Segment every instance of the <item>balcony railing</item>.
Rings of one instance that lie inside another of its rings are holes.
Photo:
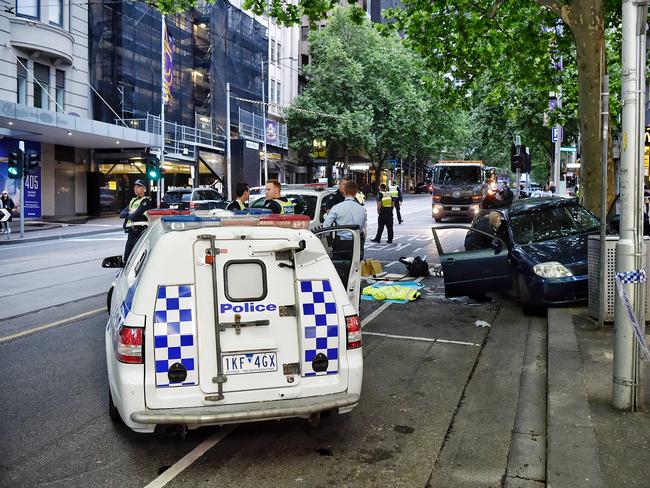
[[[239,131],[241,137],[264,143],[264,120],[262,116],[253,113],[239,108]],[[288,142],[287,129],[286,124],[277,122],[277,134],[275,139],[267,137],[267,145],[271,145],[285,149],[288,149]]]

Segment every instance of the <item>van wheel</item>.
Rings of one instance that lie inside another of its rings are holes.
[[[109,391],[108,410],[110,419],[114,422],[121,422],[122,420],[118,410],[114,404],[111,392],[109,386]]]
[[[320,424],[321,416],[321,412],[315,412],[317,413],[312,413],[309,418],[309,423],[312,428],[317,428]]]

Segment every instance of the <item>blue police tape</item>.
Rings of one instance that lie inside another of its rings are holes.
[[[618,292],[625,306],[626,312],[633,329],[635,337],[641,348],[646,359],[650,359],[650,352],[643,333],[640,328],[625,289],[623,285],[637,283],[642,283],[647,281],[647,273],[645,269],[636,270],[620,273],[616,273],[615,280]]]

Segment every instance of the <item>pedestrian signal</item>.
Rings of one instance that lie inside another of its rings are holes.
[[[24,172],[26,176],[35,174],[38,167],[39,167],[40,163],[37,151],[27,151],[24,155]]]

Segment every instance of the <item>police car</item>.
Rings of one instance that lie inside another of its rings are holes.
[[[357,311],[360,283],[359,231],[355,228],[337,227],[311,233],[307,215],[236,215],[205,219],[194,215],[167,215],[154,220],[138,242],[126,264],[119,255],[105,259],[102,266],[120,268],[109,296],[110,314],[105,334],[106,357],[109,382],[109,415],[115,420],[120,419],[135,432],[151,433],[157,428],[186,428],[292,417],[317,419],[322,411],[350,412],[359,402],[363,370],[360,322]],[[352,253],[337,256],[330,245],[338,237],[352,238],[355,243]],[[151,210],[166,215],[170,210]]]
[[[296,184],[294,185],[282,185],[282,190],[281,195],[293,204],[294,213],[298,215],[308,215],[311,221],[311,228],[317,228],[324,222],[326,213],[333,205],[337,190],[328,189],[325,184]],[[256,187],[251,189],[250,204],[250,208],[263,208],[265,200],[264,191],[264,187]],[[260,195],[261,190],[261,196],[253,196]]]

